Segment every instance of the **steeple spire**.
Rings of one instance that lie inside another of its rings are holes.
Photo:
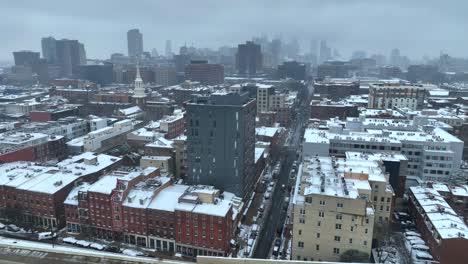
[[[135,82],[138,80],[142,80],[140,73],[139,63],[137,60],[136,73],[136,77]]]
[[[137,62],[136,75],[136,77],[134,83],[134,97],[146,97],[145,90],[143,86],[143,81],[141,77],[139,66],[139,62]]]

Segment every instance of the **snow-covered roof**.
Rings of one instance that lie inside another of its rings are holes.
[[[440,194],[435,189],[418,186],[416,187],[410,187],[411,193],[415,200],[414,202],[416,206],[422,209],[421,214],[422,217],[431,223],[430,229],[434,228],[435,230],[442,239],[459,238],[463,238],[468,239],[468,228],[465,224]]]
[[[34,192],[53,194],[81,177],[101,171],[121,160],[121,158],[114,157],[109,155],[86,152],[62,161],[55,166],[38,166],[28,162],[20,162],[8,163],[0,165],[0,185],[5,185],[19,189]]]
[[[106,194],[111,194],[116,187],[118,179],[124,181],[129,181],[133,179],[142,175],[147,175],[153,173],[158,168],[150,167],[146,168],[134,168],[130,171],[119,170],[111,172],[111,173],[101,177],[99,180],[94,183],[89,187],[88,191],[91,192]]]
[[[265,127],[261,126],[263,127],[258,127],[254,130],[256,130],[256,135],[259,136],[274,137],[275,134],[279,132],[281,128],[277,127]]]
[[[337,159],[329,157],[316,157],[314,158],[306,158],[301,168],[303,169],[302,180],[302,188],[304,196],[315,194],[325,195],[344,198],[355,199],[359,197],[360,193],[359,191],[370,190],[370,186],[369,181],[378,182],[383,182],[387,183],[385,172],[381,166],[376,161],[357,159],[352,159],[348,160],[342,159]],[[353,177],[358,175],[363,175],[363,177]]]
[[[148,207],[148,208],[165,211],[169,211],[174,212],[175,207],[178,203],[178,198],[190,187],[186,185],[183,185],[175,184],[170,186],[169,186],[161,191],[151,202]]]
[[[127,195],[123,203],[123,206],[131,207],[136,208],[147,208],[153,199],[156,193],[159,189],[164,187],[170,180],[170,177],[160,176],[159,177],[153,178],[149,180],[140,182],[133,187]]]
[[[255,149],[255,163],[257,163],[257,162],[262,156],[263,154],[264,156],[265,148],[261,148],[257,147]]]
[[[151,143],[146,144],[145,146],[148,147],[167,148],[173,148],[173,141],[165,138],[163,137],[159,137],[157,140]]]
[[[78,204],[78,193],[81,192],[87,192],[90,186],[90,184],[86,182],[81,182],[79,185],[74,187],[67,197],[64,202],[64,204],[73,205],[77,206]]]
[[[123,109],[119,109],[119,112],[126,116],[132,115],[142,112],[141,108],[137,106],[132,106],[134,107],[131,107]]]

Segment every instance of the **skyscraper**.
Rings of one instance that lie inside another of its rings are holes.
[[[223,190],[235,193],[239,197],[246,197],[253,189],[255,178],[254,158],[255,154],[255,118],[256,100],[248,98],[248,93],[217,93],[210,96],[195,96],[187,105],[187,161],[188,171],[187,182],[194,184],[204,184],[213,185]]]
[[[86,64],[86,55],[84,45],[77,40],[60,39],[62,40],[56,40],[56,49],[57,63],[61,68],[61,76],[68,77],[72,77],[76,73],[78,65],[82,65]]]
[[[330,47],[328,47],[327,42],[324,40],[323,39],[320,43],[320,47],[319,62],[321,64],[325,62],[326,61],[330,60],[332,56],[332,52]]]
[[[143,52],[143,36],[139,31],[139,29],[132,29],[127,32],[128,52],[128,56],[132,57],[141,55]]]
[[[46,38],[42,38],[41,42],[42,50],[42,56],[48,63],[52,64],[56,63],[57,58],[56,47],[56,42],[55,38],[51,37],[44,37]]]
[[[238,50],[236,56],[236,68],[239,74],[243,75],[247,74],[250,76],[257,74],[257,72],[262,70],[263,62],[263,57],[261,51],[261,46],[250,41],[248,41],[244,44],[238,44]]]
[[[401,67],[401,59],[400,50],[397,48],[393,49],[392,50],[390,56],[390,65],[394,66]]]
[[[172,41],[170,40],[166,40],[165,50],[165,54],[166,58],[172,58]]]
[[[40,55],[39,52],[27,51],[16,51],[18,52],[13,52],[15,64],[15,66],[34,66],[38,64],[40,59]]]

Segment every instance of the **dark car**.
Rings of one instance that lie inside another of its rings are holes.
[[[106,248],[105,251],[116,253],[120,253],[120,249],[118,247],[114,246],[110,246]]]

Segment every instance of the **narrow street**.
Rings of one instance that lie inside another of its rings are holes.
[[[290,180],[290,173],[293,162],[297,159],[296,154],[297,150],[299,150],[301,146],[302,129],[308,118],[308,100],[306,100],[301,102],[294,123],[291,127],[292,133],[289,143],[284,146],[281,152],[280,158],[282,166],[278,179],[277,186],[272,197],[272,207],[269,213],[266,217],[266,221],[267,225],[260,231],[258,245],[253,255],[254,258],[258,258],[269,259],[270,250],[275,239],[278,235],[278,231],[281,231],[286,217],[286,212],[283,208],[284,200],[287,194],[289,197],[288,188],[291,185]],[[282,184],[286,186],[286,189],[281,188]]]

